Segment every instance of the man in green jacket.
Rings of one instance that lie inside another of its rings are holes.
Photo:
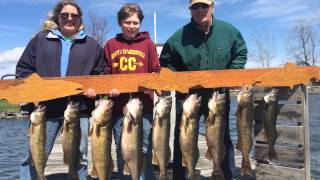
[[[213,15],[214,9],[214,4],[213,0],[190,0],[189,8],[192,16],[191,21],[176,32],[168,39],[164,45],[160,58],[161,67],[168,67],[174,71],[187,71],[210,70],[233,69],[240,69],[244,68],[247,58],[247,49],[246,44],[240,32],[229,23],[215,19]],[[181,165],[181,153],[179,141],[179,127],[182,110],[182,103],[185,97],[185,95],[177,93],[177,105],[176,122],[174,144],[174,179],[185,179],[185,170]],[[224,89],[218,91],[226,93],[227,99],[227,126],[225,132],[225,142],[227,149],[227,154],[222,164],[223,171],[226,179],[232,179],[232,170],[234,167],[234,151],[229,132],[229,117],[230,103],[228,90]],[[194,90],[189,93],[196,93],[202,97],[201,113],[203,115],[200,120],[200,134],[204,130],[203,121],[208,116],[208,108],[207,106],[208,100],[211,96],[213,89],[202,89],[200,90]]]

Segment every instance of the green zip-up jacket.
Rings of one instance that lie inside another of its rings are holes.
[[[206,70],[237,69],[244,68],[247,58],[247,49],[246,44],[240,32],[232,25],[226,22],[215,19],[214,20],[210,30],[207,34],[197,26],[197,25],[193,20],[180,29],[171,36],[164,45],[160,58],[160,63],[162,67],[168,67],[174,71],[187,71]]]

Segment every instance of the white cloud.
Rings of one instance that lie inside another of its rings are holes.
[[[15,72],[15,67],[25,48],[23,47],[16,47],[16,48],[8,50],[1,52],[0,53],[0,76],[2,76],[6,74],[14,74]]]
[[[3,66],[7,64],[16,64],[21,56],[25,48],[23,47],[16,47],[16,48],[8,50],[5,51],[0,53],[0,66]]]

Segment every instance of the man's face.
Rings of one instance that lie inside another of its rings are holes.
[[[62,34],[65,36],[69,37],[75,35],[78,31],[80,24],[80,18],[81,18],[78,13],[77,8],[71,5],[67,5],[62,8],[62,9],[59,16],[59,28]]]
[[[213,10],[213,5],[210,5],[202,3],[195,3],[197,4],[193,4],[190,8],[191,13],[193,18],[195,22],[201,26],[204,26],[211,22],[212,18]]]

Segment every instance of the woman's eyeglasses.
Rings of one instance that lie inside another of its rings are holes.
[[[70,16],[72,21],[73,20],[74,21],[79,19],[80,18],[79,14],[69,13],[60,13],[59,17],[60,16],[63,20],[68,20],[69,18]]]
[[[201,3],[197,3],[193,5],[192,4],[191,9],[194,10],[199,9],[201,6],[202,9],[206,9],[210,6],[207,4]]]

